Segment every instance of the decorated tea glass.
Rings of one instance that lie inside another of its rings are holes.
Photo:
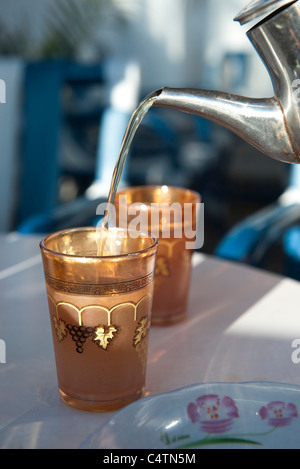
[[[117,225],[123,228],[132,227],[145,230],[158,238],[158,250],[156,264],[152,316],[151,325],[166,326],[186,319],[189,295],[191,268],[191,258],[194,250],[197,245],[196,239],[197,235],[197,215],[200,205],[200,196],[197,192],[180,187],[160,186],[149,186],[131,187],[117,192],[114,204]]]
[[[157,240],[152,235],[139,233],[134,235],[130,231],[114,228],[107,230],[104,250],[98,228],[86,227],[57,232],[46,237],[40,242],[51,322],[59,391],[64,402],[79,409],[94,411],[106,411],[120,408],[143,395],[145,383],[149,330],[151,312]]]

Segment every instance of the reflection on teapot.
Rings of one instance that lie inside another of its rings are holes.
[[[300,140],[299,136],[300,122],[300,0],[269,0],[265,1],[259,0],[250,3],[234,20],[244,24],[265,14],[264,18],[251,28],[247,33],[248,37],[263,61],[271,78],[275,96],[267,98],[254,98],[244,97],[224,92],[200,89],[180,88],[172,88],[166,87],[156,92],[153,106],[166,107],[201,116],[219,124],[233,132],[268,156],[287,163],[300,163]]]

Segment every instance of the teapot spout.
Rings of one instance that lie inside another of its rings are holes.
[[[300,155],[294,148],[286,126],[285,116],[280,102],[275,97],[267,98],[248,98],[224,92],[200,89],[174,88],[165,87],[157,93],[153,106],[172,108],[179,111],[201,116],[214,122],[228,129],[271,158],[290,163],[300,163]]]

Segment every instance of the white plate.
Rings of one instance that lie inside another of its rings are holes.
[[[300,448],[300,387],[278,383],[258,383],[215,383],[194,385],[170,392],[143,398],[117,412],[102,426],[85,440],[81,446],[83,448],[122,449],[163,449],[232,448]]]

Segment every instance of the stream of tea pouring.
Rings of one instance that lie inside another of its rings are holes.
[[[109,236],[109,229],[111,222],[111,212],[115,197],[121,178],[123,170],[130,147],[135,134],[145,115],[155,102],[161,91],[162,90],[156,90],[144,98],[132,114],[125,131],[122,141],[118,157],[113,173],[106,207],[101,225],[98,229],[98,236],[97,240],[98,246],[97,256],[102,256],[110,254],[116,254],[115,238]]]

